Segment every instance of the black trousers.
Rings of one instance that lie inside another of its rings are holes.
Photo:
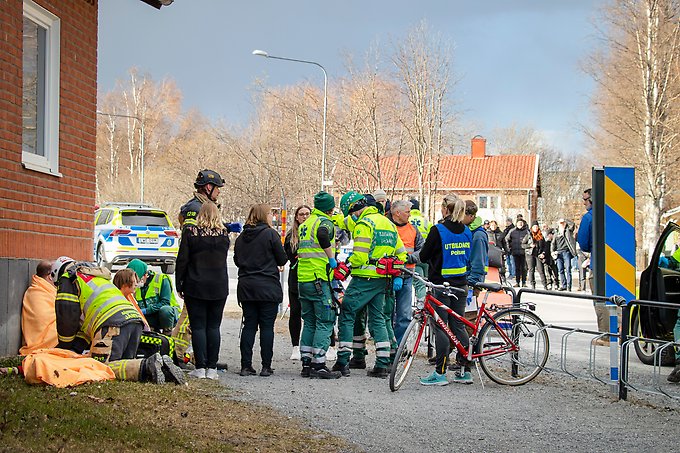
[[[221,339],[220,328],[226,299],[222,300],[212,300],[194,299],[185,295],[185,302],[191,327],[192,337],[192,345],[194,350],[195,364],[196,368],[216,368],[219,354]]]
[[[448,359],[449,355],[452,351],[450,340],[441,328],[435,328],[436,365],[435,370],[440,374],[445,374],[448,364]],[[469,338],[465,324],[446,312],[443,308],[437,307],[435,310],[452,331],[464,347],[469,347]],[[461,316],[465,316],[466,296],[447,296],[437,290],[435,297],[444,304]],[[456,357],[458,362],[467,366],[467,359],[457,352]],[[467,292],[467,285],[459,287]]]
[[[299,346],[301,330],[302,329],[301,306],[299,298],[299,294],[296,280],[294,290],[290,282],[288,291],[290,308],[289,319],[289,328],[292,346]]]
[[[241,303],[244,317],[244,324],[240,342],[241,360],[241,367],[251,367],[254,343],[257,330],[260,329],[260,345],[261,363],[263,367],[270,368],[272,362],[274,338],[274,324],[278,311],[278,307],[279,303],[274,301],[244,301]]]

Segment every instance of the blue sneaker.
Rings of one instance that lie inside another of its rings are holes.
[[[430,375],[424,378],[420,379],[421,386],[422,385],[430,386],[435,385],[440,386],[444,386],[450,384],[446,377],[446,374],[440,374],[435,371],[433,371]]]
[[[465,384],[472,384],[473,380],[471,372],[467,371],[463,372],[465,373],[456,372],[454,375],[453,381],[454,383]]]

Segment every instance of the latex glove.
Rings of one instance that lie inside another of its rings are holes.
[[[330,258],[329,259],[329,264],[331,269],[333,269],[337,268],[338,264],[337,259],[332,257]]]
[[[238,233],[242,232],[242,226],[239,222],[228,223],[227,226],[228,232],[233,233]]]
[[[141,308],[141,310],[142,314],[146,315],[147,309],[145,308]]]
[[[401,290],[403,286],[403,278],[401,277],[395,277],[393,280],[393,288],[395,292],[397,292]]]
[[[666,268],[670,268],[670,263],[667,257],[663,256],[660,256],[659,261],[659,267]]]

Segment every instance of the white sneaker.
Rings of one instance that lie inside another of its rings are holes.
[[[337,352],[334,347],[330,346],[327,351],[325,357],[327,361],[333,361],[337,360]]]
[[[218,369],[211,368],[209,369],[207,369],[205,373],[205,378],[215,380],[219,380],[219,376],[217,370]]]
[[[299,346],[294,346],[291,353],[290,360],[297,361],[301,360],[301,355],[300,351]]]
[[[200,368],[192,371],[188,373],[188,376],[193,378],[204,379],[206,378],[206,369],[202,368]]]

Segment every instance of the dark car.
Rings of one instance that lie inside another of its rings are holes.
[[[671,257],[680,245],[680,226],[670,221],[658,240],[648,266],[642,273],[640,279],[639,300],[661,301],[672,303],[680,303],[680,270],[660,264],[660,259]],[[630,335],[673,342],[673,331],[678,315],[678,310],[654,307],[635,306],[631,312]],[[646,364],[654,364],[655,352],[660,345],[640,340],[635,343],[636,353],[641,361]],[[674,348],[669,347],[662,350],[661,365],[671,365],[675,364]]]

